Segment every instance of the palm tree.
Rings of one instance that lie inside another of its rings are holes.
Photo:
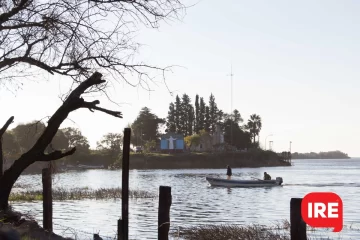
[[[258,136],[258,143],[259,141],[259,134],[262,127],[262,123],[261,118],[260,116],[256,114],[252,114],[250,117],[246,126],[246,130],[247,128],[249,130],[251,135],[253,139],[253,143],[255,146],[256,136]]]

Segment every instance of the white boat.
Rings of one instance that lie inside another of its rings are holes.
[[[211,186],[232,187],[268,187],[279,186],[283,183],[283,179],[280,177],[276,177],[276,179],[274,180],[263,180],[259,179],[253,180],[239,180],[233,179],[229,180],[221,178],[207,177],[206,176],[206,180],[211,184]]]

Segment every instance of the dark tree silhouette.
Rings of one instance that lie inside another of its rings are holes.
[[[71,112],[85,107],[91,111],[97,110],[119,118],[123,117],[121,113],[98,107],[99,100],[90,102],[83,99],[82,95],[87,92],[104,90],[106,81],[102,79],[101,70],[114,80],[121,79],[134,86],[139,85],[147,89],[152,80],[151,71],[159,71],[163,73],[168,69],[149,65],[142,62],[134,62],[133,57],[139,46],[132,38],[135,27],[139,22],[157,29],[161,20],[178,18],[180,11],[185,9],[179,0],[75,0],[2,0],[0,4],[0,84],[7,85],[17,83],[18,78],[33,76],[38,69],[53,74],[71,77],[76,83],[56,112],[49,119],[47,125],[33,146],[16,160],[10,168],[3,172],[2,165],[2,150],[0,156],[0,208],[5,210],[8,206],[8,198],[13,185],[20,175],[28,166],[37,161],[50,161],[60,159],[75,152],[75,147],[64,152],[57,150],[46,154],[45,151],[51,143],[61,124]],[[15,117],[11,117],[0,130],[1,138]],[[139,76],[134,82],[129,82],[129,74]]]
[[[42,1],[30,0],[2,0],[0,6],[0,72],[2,80],[12,80],[32,74],[31,66],[42,69],[52,74],[56,73],[72,77],[77,80],[82,76],[89,77],[93,72],[106,69],[115,79],[119,78],[133,85],[140,85],[148,88],[148,81],[152,81],[152,77],[148,75],[147,69],[162,70],[166,69],[151,66],[141,62],[132,62],[133,56],[138,50],[139,44],[133,41],[133,34],[137,22],[141,22],[150,27],[157,28],[161,19],[172,19],[179,16],[180,10],[185,9],[179,0],[156,0],[152,1],[140,0],[49,0]],[[138,79],[130,83],[126,74],[138,74]],[[9,81],[0,81],[4,84]]]
[[[10,168],[4,172],[0,180],[0,208],[5,210],[8,206],[8,199],[13,185],[24,170],[33,163],[37,161],[47,162],[60,159],[66,156],[72,155],[76,151],[76,147],[64,152],[55,150],[55,151],[46,154],[45,151],[57,132],[60,126],[70,113],[81,108],[86,108],[92,111],[97,110],[113,116],[115,117],[122,118],[122,114],[119,112],[106,109],[97,106],[100,102],[97,100],[90,102],[85,101],[81,96],[88,89],[94,86],[104,83],[106,81],[101,79],[102,75],[96,71],[92,76],[83,82],[76,88],[71,93],[64,102],[51,117],[48,121],[48,125],[38,139],[33,147],[17,159]],[[4,132],[15,117],[11,117],[2,129],[0,134]]]

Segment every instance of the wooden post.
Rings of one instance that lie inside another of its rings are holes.
[[[168,236],[170,227],[170,208],[172,201],[171,191],[171,187],[167,186],[160,186],[159,191],[159,199],[158,220],[158,240],[168,240]]]
[[[42,169],[42,174],[43,194],[43,228],[51,233],[53,229],[52,220],[52,187],[51,168],[49,167],[47,168]]]
[[[301,206],[302,198],[291,198],[290,205],[290,228],[291,228],[290,232],[291,240],[307,240],[306,228],[306,224],[303,220],[301,214]]]
[[[131,129],[129,128],[125,128],[124,131],[123,149],[122,168],[122,219],[118,222],[122,223],[121,234],[121,236],[119,232],[120,238],[122,240],[128,240],[128,228],[129,224],[128,219],[129,194],[129,163],[130,145]]]
[[[118,234],[117,239],[119,240],[123,238],[123,228],[122,230],[123,226],[123,222],[120,218],[118,221],[117,230]]]

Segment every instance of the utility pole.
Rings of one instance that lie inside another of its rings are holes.
[[[231,118],[231,126],[230,139],[231,147],[233,144],[233,119],[234,121],[233,116],[233,79],[232,64],[231,65],[230,79],[231,81],[230,93],[231,99],[230,104],[231,110],[230,114]]]
[[[270,135],[266,136],[265,141],[265,151],[266,149],[267,139],[269,136],[273,136],[273,134],[268,134]]]
[[[289,151],[291,154],[291,147],[292,141],[290,141],[290,146]]]

